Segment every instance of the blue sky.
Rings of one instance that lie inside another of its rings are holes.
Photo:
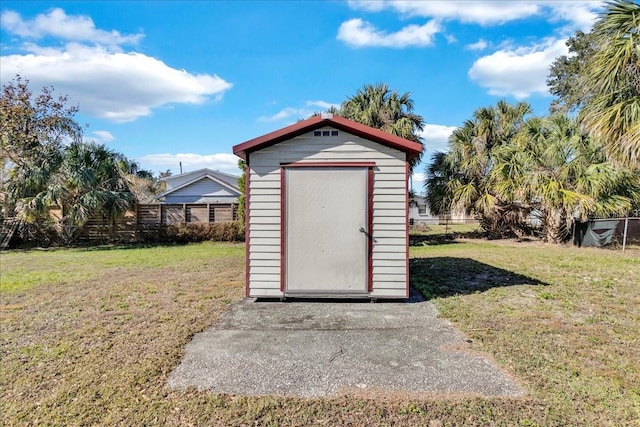
[[[447,136],[479,107],[495,104],[499,99],[530,102],[538,115],[546,114],[551,98],[544,83],[552,59],[567,52],[564,41],[578,29],[589,31],[603,2],[551,1],[166,1],[37,2],[4,0],[1,4],[0,79],[4,85],[17,73],[30,80],[33,91],[50,85],[80,107],[79,122],[89,124],[84,138],[102,143],[153,170],[179,172],[179,161],[185,172],[205,167],[238,173],[231,146],[288,125],[346,99],[365,84],[383,82],[399,92],[411,91],[417,113],[423,116],[427,125],[423,134],[426,161],[434,151],[446,149]],[[420,186],[424,166],[417,167],[413,186]]]

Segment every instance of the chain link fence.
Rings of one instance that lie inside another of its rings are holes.
[[[630,245],[640,245],[640,217],[628,217],[625,218],[592,219],[586,222],[574,221],[572,229],[574,245],[578,246],[599,247],[610,246],[624,250]]]

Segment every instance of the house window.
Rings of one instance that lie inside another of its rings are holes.
[[[339,134],[340,133],[336,130],[332,130],[331,132],[331,136],[338,136]]]
[[[326,130],[327,131],[322,131],[322,136],[330,136],[330,131]]]
[[[320,131],[314,131],[314,136],[319,137],[317,136],[322,136],[322,132]]]
[[[426,205],[418,205],[418,214],[421,215],[426,215],[427,213],[427,209]]]

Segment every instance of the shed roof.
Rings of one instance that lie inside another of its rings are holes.
[[[247,154],[292,138],[324,126],[330,126],[361,137],[399,150],[407,153],[408,160],[421,154],[423,148],[421,144],[388,133],[381,130],[364,125],[342,117],[335,115],[324,113],[296,123],[286,127],[242,143],[234,146],[233,149],[234,154],[241,158],[246,160]]]

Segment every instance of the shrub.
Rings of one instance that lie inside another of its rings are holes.
[[[235,242],[239,242],[244,241],[244,235],[245,231],[243,222],[238,221],[219,223],[190,223],[174,225],[163,227],[161,238],[162,241],[177,243],[199,242],[206,241]]]
[[[16,247],[22,248],[45,247],[55,246],[59,242],[58,233],[54,221],[49,218],[45,218],[38,221],[30,222],[23,221],[20,225],[16,234],[14,237],[18,237]]]

